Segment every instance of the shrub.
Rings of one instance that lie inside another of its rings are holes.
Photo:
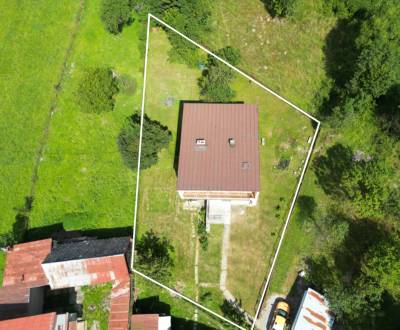
[[[158,160],[158,152],[167,146],[171,139],[171,134],[167,127],[145,115],[143,125],[143,132],[141,156],[141,168],[143,169],[148,168],[155,164]],[[137,113],[128,118],[118,138],[118,145],[124,161],[128,167],[134,170],[137,168],[140,132],[140,115]]]
[[[136,244],[137,258],[136,256],[135,267],[147,275],[157,280],[164,280],[170,276],[170,269],[173,265],[173,261],[170,255],[171,252],[173,252],[173,248],[170,243],[169,240],[164,237],[158,237],[154,231],[150,230],[143,234]]]
[[[203,99],[210,102],[230,102],[235,96],[235,92],[231,89],[230,84],[234,76],[233,70],[219,60],[209,55],[207,62],[207,67],[199,81],[200,93]],[[237,65],[240,61],[240,55],[239,51],[229,46],[225,47],[216,52],[216,54],[223,58],[233,65]]]
[[[124,25],[129,23],[131,20],[131,5],[129,0],[103,0],[101,10],[101,19],[106,28],[109,32],[113,34],[117,34],[121,32]]]
[[[271,16],[275,17],[276,16],[282,17],[289,16],[292,14],[297,1],[298,0],[263,0],[267,9],[271,15]]]
[[[114,110],[115,97],[118,91],[118,85],[116,80],[113,76],[112,70],[108,68],[97,68],[93,69],[90,69],[85,72],[78,87],[77,96],[77,101],[82,111],[90,113],[100,113]]]
[[[198,216],[197,229],[198,238],[201,246],[203,250],[207,250],[208,246],[208,234],[206,228],[206,213],[204,208],[203,207]]]

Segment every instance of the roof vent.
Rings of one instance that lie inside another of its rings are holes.
[[[236,144],[236,142],[234,138],[229,138],[228,140],[229,146],[234,147]]]
[[[197,140],[196,138],[196,145],[206,145],[206,140],[202,138],[198,138]]]
[[[250,168],[250,163],[248,162],[242,162],[241,165],[241,169],[244,170],[249,170]]]

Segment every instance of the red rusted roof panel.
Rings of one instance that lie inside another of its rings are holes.
[[[159,315],[157,314],[135,314],[137,315],[132,315],[131,322],[131,324],[132,330],[157,330],[158,328],[158,321]]]
[[[42,330],[53,330],[55,325],[56,313],[54,312],[52,313],[43,314],[32,316],[19,318],[15,319],[0,321],[0,330],[25,330],[29,329]]]

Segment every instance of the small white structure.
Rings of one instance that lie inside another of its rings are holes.
[[[329,304],[323,295],[320,294],[313,289],[309,288],[304,294],[297,314],[294,322],[291,329],[294,330],[330,330],[334,322],[334,318],[333,314],[329,311]]]
[[[158,321],[158,330],[171,330],[171,316],[159,316]]]

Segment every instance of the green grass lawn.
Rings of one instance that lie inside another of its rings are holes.
[[[0,252],[0,286],[2,286],[3,280],[4,271],[6,259],[6,254],[4,252]]]
[[[87,328],[91,330],[95,322],[99,327],[95,328],[97,329],[105,330],[108,329],[108,321],[110,304],[112,284],[111,283],[107,283],[98,285],[82,287],[83,295],[84,293],[83,310],[83,318],[87,323]]]
[[[193,329],[195,317],[195,306],[179,298],[172,295],[167,291],[144,279],[139,276],[135,276],[135,286],[137,290],[137,300],[134,306],[134,313],[158,313],[168,315],[170,315],[172,319],[172,329],[177,330],[182,330]],[[198,309],[198,318],[197,329],[202,330],[229,329],[238,329],[221,321],[205,311]]]
[[[138,47],[139,22],[135,21],[131,26],[124,28],[123,32],[116,36],[106,32],[100,20],[99,8],[101,1],[87,1],[84,11],[80,30],[70,59],[67,64],[67,74],[56,111],[53,117],[48,143],[39,170],[39,176],[30,224],[31,229],[60,223],[68,230],[125,227],[132,226],[134,206],[135,174],[124,165],[117,144],[117,138],[126,118],[140,107],[140,95],[142,59]],[[95,67],[111,67],[119,76],[138,86],[135,91],[120,88],[114,111],[100,114],[89,114],[81,112],[76,103],[75,93],[83,70]]]
[[[0,0],[0,41],[1,45],[0,68],[0,184],[0,234],[11,230],[17,213],[25,206],[25,197],[31,194],[31,180],[37,151],[52,101],[55,95],[55,88],[63,66],[63,60],[75,26],[75,20],[79,6],[79,1],[48,1],[44,0],[19,2]]]
[[[272,19],[266,10],[262,1],[256,0],[226,0],[214,2],[213,19],[214,32],[209,34],[209,47],[215,49],[230,45],[239,49],[243,60],[239,66],[248,73],[291,101],[309,112],[314,112],[312,101],[326,75],[325,73],[323,49],[326,35],[336,22],[334,18],[323,12],[323,1],[305,1],[301,2],[302,11],[293,20],[276,18]]]
[[[284,103],[236,73],[233,84],[236,94],[236,100],[259,105],[260,136],[266,139],[266,145],[261,147],[261,194],[257,207],[245,210],[244,214],[234,216],[231,231],[231,240],[228,261],[228,288],[250,314],[254,313],[261,286],[269,268],[271,259],[299,176],[301,167],[309,147],[308,139],[314,132],[309,120]],[[197,80],[201,73],[198,69],[192,69],[182,64],[168,63],[168,53],[170,46],[163,30],[153,28],[150,36],[146,102],[145,111],[149,117],[159,121],[170,129],[173,138],[168,148],[161,152],[158,163],[150,168],[141,171],[139,201],[138,236],[151,229],[168,238],[174,247],[174,262],[173,275],[167,284],[192,298],[195,298],[196,286],[194,280],[196,213],[183,210],[183,204],[176,194],[176,174],[173,166],[174,161],[179,105],[179,100],[199,100]],[[220,268],[222,236],[223,227],[213,226],[210,236],[209,251],[200,251],[199,272],[199,282],[217,284],[218,289]],[[279,170],[274,167],[283,159],[291,160],[289,166],[284,170]],[[172,97],[175,102],[169,107],[164,104],[168,97]],[[216,301],[206,300],[204,304],[214,308]],[[223,300],[220,292],[216,303],[221,304]]]

